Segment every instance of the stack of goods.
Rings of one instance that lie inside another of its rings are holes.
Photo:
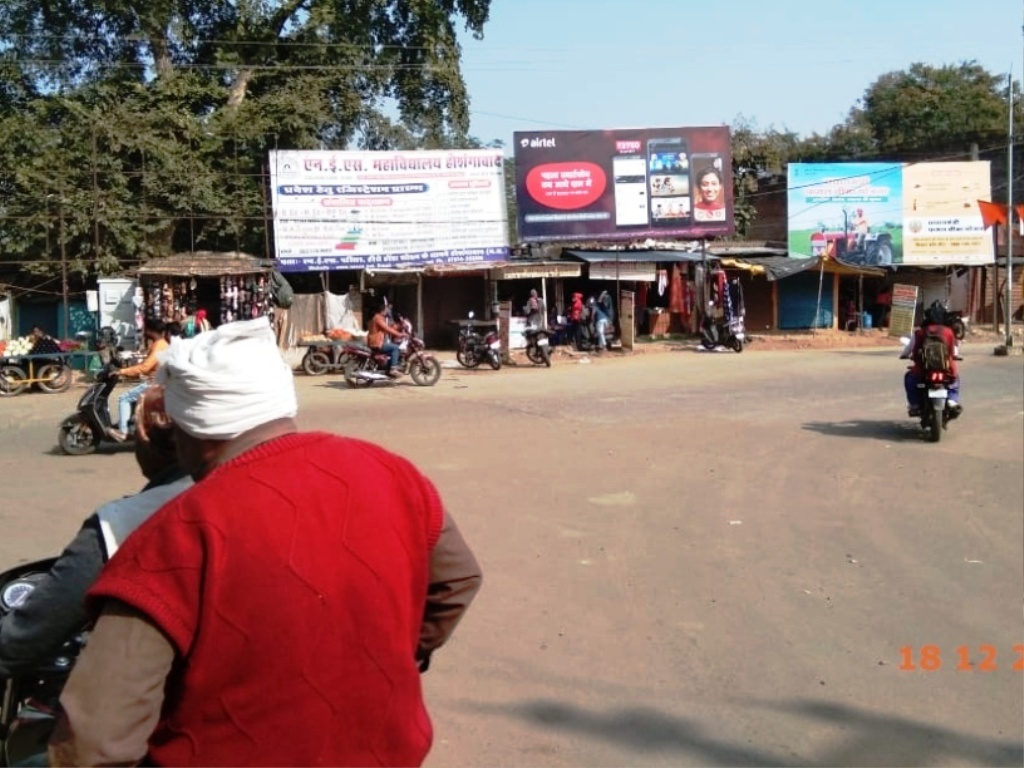
[[[265,275],[247,275],[222,277],[220,281],[221,304],[220,313],[220,323],[232,322],[236,320],[251,319],[270,314],[272,310],[272,297]]]
[[[0,340],[0,358],[12,357],[18,357],[30,354],[32,348],[34,344],[34,339],[27,336],[18,339],[10,340]]]

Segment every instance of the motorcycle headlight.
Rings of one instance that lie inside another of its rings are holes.
[[[35,585],[32,581],[25,579],[18,579],[4,586],[0,593],[0,610],[6,613],[11,611],[23,604],[28,597],[35,589]]]

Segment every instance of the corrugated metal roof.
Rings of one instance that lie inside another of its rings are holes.
[[[642,262],[698,262],[702,260],[701,252],[694,252],[670,250],[578,250],[572,249],[564,251],[565,255],[589,263],[612,262],[618,261],[623,263]],[[707,257],[712,260],[717,258],[709,253]]]

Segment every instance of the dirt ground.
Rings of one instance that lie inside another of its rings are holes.
[[[1021,599],[1024,592],[1024,357],[996,358],[987,339],[965,345],[964,414],[936,445],[923,442],[904,410],[898,342],[890,339],[865,348],[769,349],[755,341],[745,353],[699,353],[691,341],[637,354],[558,355],[551,370],[522,365],[464,372],[448,361],[439,384],[426,390],[406,382],[351,391],[338,376],[297,377],[301,425],[375,440],[415,461],[434,481],[482,563],[486,581],[477,602],[423,680],[436,729],[429,766],[805,765],[1020,765],[1024,760],[1024,674]],[[95,505],[139,487],[131,453],[122,449],[80,458],[53,453],[58,421],[73,408],[81,389],[61,395],[28,394],[0,401],[1,567],[56,552]],[[922,659],[938,652],[937,669],[924,671]]]

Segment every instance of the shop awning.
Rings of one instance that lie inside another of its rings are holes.
[[[720,258],[720,262],[723,267],[747,270],[754,274],[764,274],[769,281],[778,280],[807,271],[815,271],[823,268],[826,273],[847,276],[884,277],[887,272],[881,268],[850,264],[831,257],[805,258],[796,258],[785,256],[769,256],[763,257],[729,258],[725,257]]]
[[[146,262],[136,270],[140,276],[197,277],[214,277],[253,274],[269,271],[273,267],[273,262],[238,252],[221,252],[200,251],[179,253],[166,257],[154,258]]]
[[[676,250],[578,250],[572,249],[564,251],[565,255],[575,258],[587,263],[616,262],[622,263],[637,262],[659,263],[664,262],[699,262],[703,260],[700,251],[695,252]],[[707,257],[710,261],[718,258],[708,252]]]

